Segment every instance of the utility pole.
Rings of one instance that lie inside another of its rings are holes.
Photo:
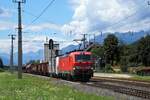
[[[85,50],[85,46],[86,34],[83,34],[83,40],[84,48]]]
[[[10,72],[13,73],[13,50],[14,46],[13,45],[13,41],[15,40],[15,36],[17,35],[11,34],[9,35],[7,35],[11,37],[11,47],[10,60]]]
[[[149,4],[147,5],[150,5],[150,1],[146,2]]]
[[[25,3],[27,1],[25,0],[13,0],[13,3],[18,3],[18,79],[22,79],[22,26],[21,13],[21,3]]]
[[[83,37],[82,39],[76,39],[72,40],[77,42],[78,44],[79,42],[77,41],[79,41],[83,42],[83,49],[85,49],[86,45],[85,47],[86,43],[86,35],[89,35],[87,34],[80,34],[84,36]],[[79,43],[79,49],[80,51],[80,47],[82,44],[80,45]]]
[[[89,46],[91,41],[90,39],[92,38],[90,38],[92,34],[88,34],[89,38],[88,36],[89,40],[88,38]]]
[[[84,50],[86,46],[85,47],[86,41],[86,35],[88,34],[82,34],[83,36],[82,42],[83,40]]]
[[[93,34],[94,36],[94,45],[95,43],[95,36],[96,38],[95,34]]]

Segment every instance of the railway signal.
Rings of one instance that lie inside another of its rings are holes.
[[[54,44],[53,41],[53,39],[50,39],[49,42],[49,48],[51,52],[50,54],[51,56],[49,57],[51,57],[50,61],[51,65],[51,69],[52,71],[53,63],[52,65],[53,61],[53,52],[52,52]]]
[[[50,39],[49,42],[49,49],[53,49],[54,44],[52,39]]]

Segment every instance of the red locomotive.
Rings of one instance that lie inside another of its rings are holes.
[[[91,52],[81,51],[74,51],[76,52],[72,52],[64,56],[62,56],[56,57],[56,62],[54,67],[52,68],[47,64],[49,63],[33,64],[29,66],[26,66],[26,72],[39,74],[44,75],[49,75],[55,77],[57,77],[69,80],[75,80],[88,81],[93,75],[93,66],[92,68],[93,63],[91,57]]]
[[[69,80],[74,79],[78,79],[82,80],[87,81],[93,76],[93,70],[92,63],[93,65],[91,58],[91,52],[77,51],[76,52],[72,52],[65,56],[59,57],[58,60],[57,68],[58,72],[58,76],[61,77],[65,78]]]

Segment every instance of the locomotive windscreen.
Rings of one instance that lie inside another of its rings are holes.
[[[83,54],[79,55],[75,55],[75,59],[77,62],[86,61],[91,61],[91,55],[86,55]]]

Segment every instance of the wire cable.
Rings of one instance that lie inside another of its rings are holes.
[[[28,11],[24,10],[21,11],[35,18],[39,17],[34,14]],[[42,21],[46,21],[51,23],[52,24],[57,24],[49,20],[45,19]]]
[[[56,0],[53,0],[48,3],[48,4],[42,11],[37,17],[36,15],[36,18],[32,20],[30,24],[25,27],[24,29],[28,27],[38,20],[46,11]],[[35,17],[33,14],[31,15]]]
[[[39,15],[39,16],[36,17],[31,23],[31,24],[38,20],[46,11],[54,2],[56,0],[52,0],[43,10]]]

